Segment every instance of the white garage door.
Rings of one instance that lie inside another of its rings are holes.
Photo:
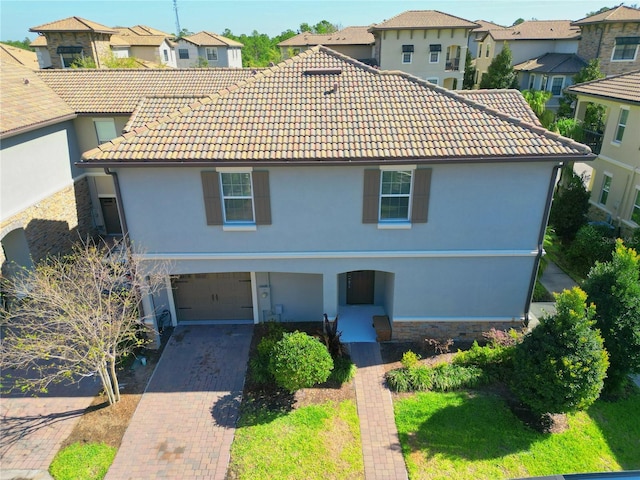
[[[233,273],[200,274],[180,275],[172,280],[173,289],[178,321],[245,320],[253,320],[253,311],[250,274],[245,272]]]

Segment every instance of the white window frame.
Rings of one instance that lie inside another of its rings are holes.
[[[490,47],[489,43],[486,47],[486,52],[485,57],[488,58],[489,58],[490,54]]]
[[[217,47],[205,47],[205,54],[208,62],[217,62],[218,60],[218,51]],[[212,58],[210,58],[210,51],[212,55]]]
[[[252,168],[228,168],[222,167],[216,169],[219,174],[220,190],[222,205],[223,222],[224,226],[240,226],[238,227],[249,226],[255,228],[255,205],[253,183],[252,172]],[[249,186],[251,191],[251,195],[225,195],[224,186],[224,181],[225,175],[231,175],[234,174],[248,174],[249,182]],[[251,200],[251,212],[252,218],[249,220],[244,219],[238,220],[231,220],[227,219],[227,208],[226,201],[232,199]]]
[[[602,181],[601,185],[600,194],[598,200],[598,205],[606,206],[611,187],[613,176],[610,172],[604,172]],[[604,201],[602,200],[604,196]]]
[[[380,178],[378,206],[378,220],[379,224],[398,225],[410,225],[411,221],[412,201],[416,165],[408,165],[406,166],[396,166],[392,167],[388,166],[380,166],[381,173]],[[409,187],[409,191],[406,193],[386,193],[388,194],[383,193],[383,188],[385,173],[408,173],[411,175]],[[383,198],[407,198],[407,216],[404,218],[382,218],[382,204]]]
[[[183,60],[187,60],[190,58],[189,49],[187,48],[179,48],[178,51],[178,59]],[[184,53],[187,56],[183,56]]]
[[[168,51],[167,49],[163,49],[163,53],[164,61],[167,62],[169,61],[169,56]]]
[[[440,59],[440,51],[433,51],[429,52],[429,62],[430,64],[434,64],[439,63]],[[434,54],[436,59],[434,61],[433,58]]]
[[[625,131],[627,126],[629,114],[629,108],[621,107],[619,114],[616,128],[614,133],[614,137],[612,143],[616,145],[620,145],[623,139]],[[623,122],[623,116],[626,111],[626,117]]]
[[[637,185],[635,189],[635,199],[631,209],[630,220],[636,224],[640,226],[640,185]],[[634,219],[635,214],[638,216]]]
[[[482,52],[483,44],[481,43],[479,43],[477,58],[481,58],[482,56]]]
[[[402,52],[402,63],[405,64],[411,64],[412,62],[413,52]]]
[[[532,73],[531,73],[529,77],[528,89],[530,90],[534,90],[536,77],[536,74]]]
[[[630,44],[626,44],[620,45],[616,44],[613,49],[611,59],[612,62],[634,62],[637,58],[639,45],[637,44],[634,45]],[[633,58],[615,58],[619,47],[622,47],[622,51],[628,47],[635,47]]]
[[[552,77],[551,78],[551,83],[550,81],[549,91],[551,91],[553,96],[557,97],[562,95],[563,90],[565,82],[565,77],[563,76],[554,76]],[[554,82],[558,79],[562,80],[561,81],[560,86],[560,90],[556,95],[553,91],[554,85]]]
[[[94,118],[93,121],[94,125],[94,129],[96,133],[96,138],[99,145],[108,142],[114,138],[116,138],[118,135],[115,125],[115,119],[111,118]],[[112,126],[112,130],[105,132],[104,129],[108,129]],[[103,127],[99,127],[99,125],[103,125]]]
[[[540,89],[541,91],[545,91],[547,90],[549,77],[548,76],[543,74],[541,78],[541,84]]]

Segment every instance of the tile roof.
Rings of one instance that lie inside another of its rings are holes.
[[[576,74],[588,64],[576,54],[562,53],[547,53],[543,55],[520,63],[513,66],[514,70],[519,71],[533,72],[550,73]]]
[[[124,132],[128,132],[140,127],[157,119],[165,117],[173,112],[192,105],[209,95],[199,95],[197,96],[151,96],[143,98],[136,107],[123,130]]]
[[[277,45],[281,47],[312,46],[319,45],[331,46],[338,45],[371,45],[375,43],[375,38],[368,30],[369,26],[350,26],[330,34],[316,34],[304,32],[281,42]]]
[[[136,69],[132,70],[120,69],[91,69],[81,70],[67,69],[41,70],[37,72],[40,78],[56,92],[73,109],[78,113],[96,113],[131,114],[142,97],[172,94],[189,95],[196,95],[212,94],[223,88],[253,76],[253,71],[248,69],[220,68],[207,68],[205,69]]]
[[[143,25],[138,25],[131,27],[114,27],[114,30],[116,30],[118,35],[124,35],[122,36],[131,35],[158,35],[166,37],[173,37],[173,35],[157,29]]]
[[[296,162],[305,164],[350,162],[464,161],[525,160],[592,159],[589,148],[539,127],[514,118],[403,72],[380,71],[324,47],[314,47],[293,58],[258,73],[253,77],[196,102],[190,107],[182,109],[99,146],[83,155],[84,161],[136,165],[140,162],[182,162],[283,163]]]
[[[574,22],[573,25],[585,25],[599,23],[610,23],[633,22],[640,22],[640,9],[620,5],[607,11],[584,18]]]
[[[457,91],[456,93],[476,103],[504,113],[511,117],[516,118],[534,125],[541,126],[539,120],[531,109],[519,90],[513,89],[485,89],[481,90],[465,90]]]
[[[37,128],[47,124],[60,122],[75,117],[73,110],[30,69],[19,65],[0,61],[0,82],[2,86],[2,95],[0,95],[0,137],[4,138]]]
[[[492,29],[497,29],[506,28],[501,25],[493,23],[493,22],[482,20],[476,20],[474,23],[478,24],[480,26],[472,31],[475,33],[481,32],[485,32]]]
[[[568,91],[575,94],[582,94],[601,98],[618,100],[626,103],[630,103],[640,105],[640,70],[619,75],[574,85],[567,88]]]
[[[114,35],[110,38],[113,42],[114,38],[116,43],[110,42],[114,45],[145,46],[152,46],[156,47],[161,45],[165,41],[171,45],[173,44],[169,38],[165,36],[157,35]]]
[[[205,31],[202,31],[195,34],[183,37],[182,39],[199,46],[216,46],[243,47],[245,46],[243,44],[232,39],[213,33]]]
[[[531,20],[511,27],[505,28],[493,29],[489,30],[489,34],[497,41],[532,40],[554,39],[555,40],[578,40],[580,36],[580,29],[572,24],[570,20],[543,20]]]
[[[13,63],[25,66],[34,70],[40,69],[36,54],[34,52],[2,43],[0,43],[0,60],[7,63]]]
[[[30,47],[46,47],[47,45],[47,41],[45,36],[43,35],[39,35],[30,43]]]
[[[426,29],[449,28],[473,28],[478,27],[476,23],[458,17],[434,10],[410,10],[395,16],[390,19],[371,26],[369,31],[383,30],[406,29]]]
[[[30,32],[81,32],[92,32],[112,34],[116,33],[114,29],[95,22],[90,21],[76,16],[71,17],[30,28]]]

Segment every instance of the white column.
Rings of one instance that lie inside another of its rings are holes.
[[[323,273],[323,313],[327,314],[330,319],[335,318],[338,313],[338,275],[332,272],[332,273]]]

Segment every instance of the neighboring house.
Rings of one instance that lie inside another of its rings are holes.
[[[318,321],[324,313],[371,326],[371,311],[390,317],[394,339],[472,338],[491,328],[517,327],[527,320],[557,169],[566,162],[592,160],[589,148],[538,127],[515,91],[480,92],[474,100],[407,74],[375,69],[324,47],[315,47],[205,98],[195,95],[185,99],[190,105],[167,114],[142,126],[137,123],[171,109],[170,99],[160,105],[144,100],[133,119],[134,130],[84,153],[81,168],[107,169],[116,175],[118,199],[125,214],[130,240],[144,247],[143,262],[167,262],[170,271],[164,292],[143,302],[148,313],[168,308],[179,324],[210,322]],[[80,100],[101,90],[94,84],[82,92],[68,91]],[[512,105],[505,113],[489,105]]]
[[[200,66],[242,68],[242,53],[243,44],[239,42],[217,34],[205,31],[202,31],[198,33],[180,38],[177,41],[174,54],[177,58],[177,64],[178,68],[187,68]],[[200,64],[205,61],[207,64]]]
[[[574,22],[572,25],[580,28],[581,38],[577,54],[586,61],[598,58],[601,71],[608,76],[634,71],[640,69],[640,9],[620,5],[605,12],[593,15]]]
[[[308,32],[303,32],[295,36],[283,41],[278,44],[283,59],[288,58],[317,45],[324,45],[342,54],[360,61],[369,65],[377,65],[374,55],[374,51],[375,39],[368,26],[350,26],[329,34],[316,34]]]
[[[503,49],[507,43],[512,53],[512,65],[516,65],[534,58],[539,57],[547,53],[555,53],[572,54],[577,52],[580,35],[580,29],[572,25],[570,20],[556,20],[546,21],[530,20],[508,28],[489,29],[484,36],[480,36],[476,39],[477,45],[477,54],[475,62],[476,70],[476,85],[480,84],[482,77],[487,71],[489,66],[493,60]]]
[[[6,64],[14,64],[24,66],[33,70],[37,70],[39,67],[37,56],[33,51],[26,50],[2,43],[0,43],[0,61]]]
[[[552,96],[546,105],[547,109],[555,111],[559,108],[559,100],[562,95],[565,88],[573,84],[573,77],[588,64],[575,54],[563,53],[546,53],[539,57],[514,65],[514,69],[518,74],[519,86],[520,90],[539,90],[551,92]]]
[[[78,58],[91,57],[99,68],[104,68],[104,59],[112,54],[117,57],[136,57],[141,63],[141,68],[147,68],[152,64],[156,66],[162,65],[176,68],[176,59],[171,35],[146,26],[124,27],[111,28],[79,17],[69,17],[69,18],[30,28],[31,32],[37,32],[41,35],[30,44],[36,51],[40,69],[52,68],[56,69],[67,68]]]
[[[2,61],[0,63],[0,82],[2,86],[0,128],[0,230],[2,276],[10,277],[21,267],[30,268],[33,264],[49,255],[67,251],[71,243],[94,233],[91,222],[89,189],[86,180],[73,165],[79,155],[73,123],[76,113],[29,68]]]
[[[606,221],[618,227],[624,236],[640,225],[640,71],[579,84],[568,88],[569,92],[577,95],[576,119],[583,120],[588,104],[597,104],[605,108],[605,122],[604,133],[595,149],[600,152],[592,165],[594,170],[591,179],[591,206],[590,215],[592,219]]]
[[[481,55],[482,51],[479,51],[480,43],[486,36],[489,30],[503,29],[504,27],[495,23],[483,20],[477,20],[474,22],[480,26],[474,29],[473,29],[471,33],[468,38],[467,46],[469,51],[474,59]]]
[[[193,98],[208,95],[252,77],[254,71],[238,69],[214,69],[181,71],[172,69],[124,70],[93,69],[89,70],[41,70],[37,72],[38,77],[62,98],[77,117],[73,121],[74,130],[77,134],[77,144],[81,152],[91,149],[120,135],[140,105],[154,105],[154,114],[158,117],[193,103]],[[100,234],[121,234],[121,222],[115,188],[112,178],[103,169],[84,171],[90,190],[93,222]],[[147,98],[162,97],[173,96],[170,100],[153,101]],[[79,156],[74,156],[73,161],[79,160]],[[176,91],[181,95],[176,98]]]
[[[471,31],[480,25],[473,22],[434,10],[407,11],[383,22],[370,26],[369,31],[375,36],[375,59],[382,70],[397,70],[409,73],[419,78],[452,90],[460,90],[462,87],[468,38]]]

